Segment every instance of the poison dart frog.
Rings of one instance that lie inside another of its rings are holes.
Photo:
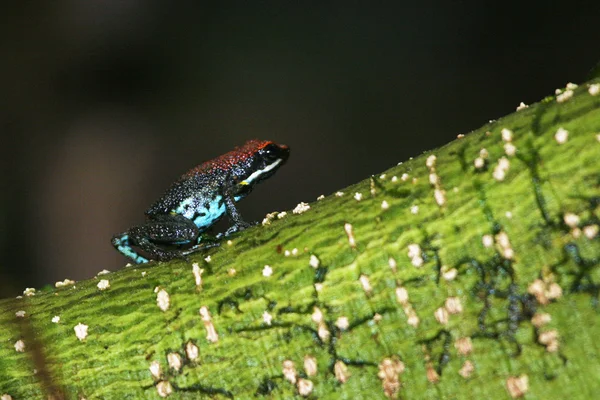
[[[272,176],[288,159],[290,150],[288,146],[277,144],[271,141],[250,140],[242,146],[192,169],[183,175],[145,212],[147,219],[145,223],[113,237],[112,244],[122,254],[136,263],[145,263],[150,261],[135,250],[134,246],[140,249],[152,259],[162,261],[185,256],[192,252],[219,245],[214,243],[203,246],[200,245],[201,238],[200,234],[208,229],[226,213],[233,224],[224,234],[226,236],[251,226],[243,220],[236,206],[236,202],[248,195],[256,184]]]

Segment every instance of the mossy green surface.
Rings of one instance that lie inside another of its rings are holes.
[[[588,94],[588,83],[576,89],[572,98],[561,103],[549,99],[487,125],[431,153],[424,154],[374,177],[310,205],[311,209],[299,215],[291,214],[232,237],[232,242],[189,260],[130,267],[64,288],[39,292],[34,296],[0,301],[0,392],[16,399],[55,398],[117,399],[158,398],[157,381],[169,381],[173,399],[218,398],[300,398],[299,389],[283,376],[283,361],[293,360],[298,379],[309,379],[313,385],[309,399],[385,399],[378,366],[387,358],[401,360],[405,365],[395,397],[407,399],[508,399],[507,378],[527,375],[527,399],[590,399],[600,391],[600,316],[597,303],[600,286],[600,238],[592,231],[600,222],[600,97]],[[563,295],[541,305],[527,289],[537,279],[560,286]],[[441,324],[434,315],[451,296],[459,299],[463,309]],[[420,320],[411,326],[395,292],[400,285],[408,291],[410,305]],[[551,352],[537,340],[540,333],[554,330],[558,331],[559,349]],[[210,343],[199,309],[206,306],[219,339]],[[455,346],[457,338],[471,337],[473,352],[461,356]],[[163,312],[157,305],[156,287],[170,295],[170,308]],[[179,371],[169,368],[166,355],[177,352],[185,362]],[[508,156],[501,130],[510,128],[516,153]],[[549,314],[552,320],[537,329],[530,321],[535,312]],[[503,156],[510,163],[503,180],[495,179],[494,172]],[[202,287],[197,289],[191,269],[194,261],[203,268]],[[199,359],[189,360],[184,349],[189,341],[199,347]],[[344,383],[335,374],[334,363],[342,361],[349,373]],[[309,376],[304,366],[305,357],[316,357],[317,373]],[[419,244],[422,266],[408,256],[410,244]],[[81,342],[73,330],[79,322],[88,326],[88,336]],[[496,235],[506,233],[514,256],[508,256]],[[472,374],[466,378],[458,374],[467,359],[475,365]],[[152,377],[149,367],[154,360],[162,366],[160,380]],[[563,221],[568,212],[580,217],[575,230]],[[561,144],[554,137],[559,127],[568,130],[568,140]],[[483,148],[488,153],[483,169],[473,165]],[[344,224],[350,223],[357,246],[351,247]],[[111,287],[101,292],[96,286],[100,279],[108,279]],[[497,237],[489,247],[483,246],[483,235]],[[24,340],[25,352],[14,351],[16,340]],[[444,193],[442,206],[434,196],[435,187]],[[309,264],[311,254],[320,259],[318,269]],[[449,280],[441,273],[456,269],[456,277]],[[349,326],[340,330],[338,318],[347,318]],[[266,264],[272,268],[272,276],[262,274]],[[429,156],[436,155],[435,163],[426,166]],[[396,272],[389,265],[390,256],[396,261]],[[429,182],[432,172],[438,183]],[[14,316],[21,309],[26,317]],[[268,325],[265,312],[273,318]]]

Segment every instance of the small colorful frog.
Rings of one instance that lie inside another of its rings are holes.
[[[271,141],[250,140],[245,145],[196,167],[184,174],[146,211],[147,221],[142,225],[136,226],[123,233],[113,236],[112,245],[120,252],[135,263],[145,263],[150,260],[135,252],[133,245],[148,254],[152,259],[163,261],[178,257],[184,257],[192,252],[219,245],[214,243],[200,246],[201,233],[207,230],[226,213],[233,225],[225,232],[225,236],[252,226],[243,220],[236,206],[236,202],[248,195],[256,184],[272,176],[288,159],[290,150],[287,146],[277,144]]]

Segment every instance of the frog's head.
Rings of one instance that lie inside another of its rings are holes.
[[[239,184],[243,186],[251,186],[272,176],[288,159],[290,151],[289,147],[285,145],[279,145],[271,141],[250,140],[242,147],[246,151],[247,159],[246,167],[242,171]]]

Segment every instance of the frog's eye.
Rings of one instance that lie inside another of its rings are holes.
[[[283,158],[284,158],[284,154],[285,152],[283,148],[273,143],[269,144],[262,149],[262,154],[265,160],[269,163],[271,163]]]
[[[265,146],[263,150],[265,154],[275,154],[277,153],[279,149],[277,145],[273,144],[267,144],[269,145]]]

